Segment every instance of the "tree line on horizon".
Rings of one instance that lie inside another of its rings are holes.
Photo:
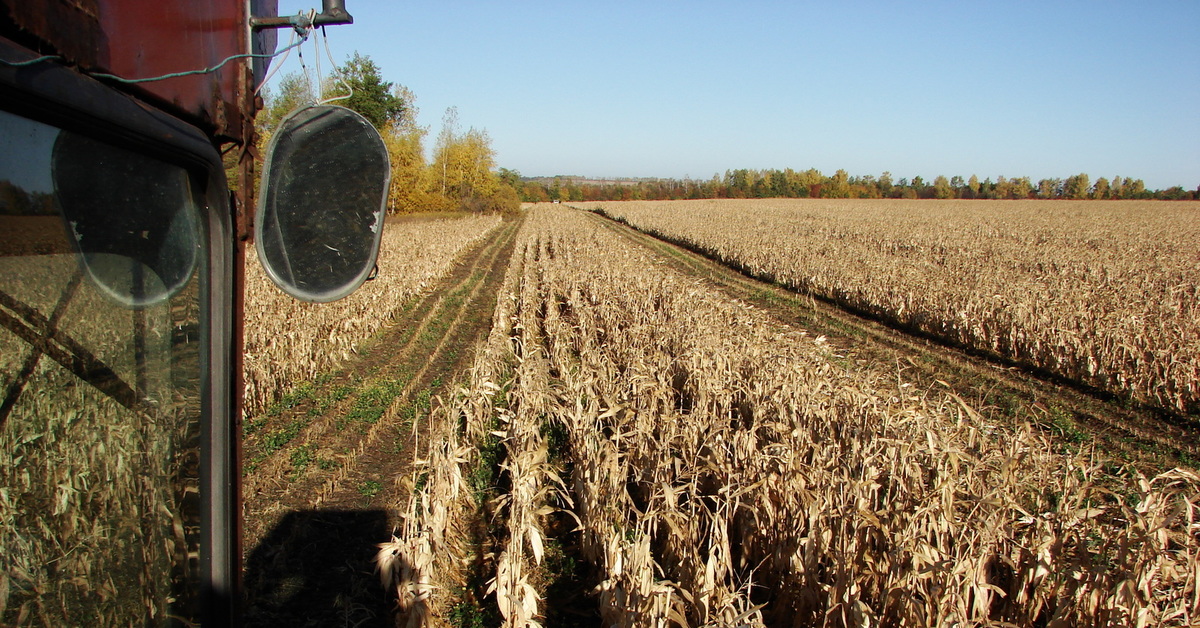
[[[842,169],[828,176],[815,169],[733,169],[703,180],[669,178],[625,180],[614,183],[583,181],[580,177],[524,178],[517,171],[497,166],[487,130],[460,128],[456,108],[448,108],[430,158],[426,157],[425,141],[430,129],[416,123],[415,95],[407,87],[383,80],[381,70],[373,60],[356,52],[330,75],[319,79],[323,97],[362,114],[381,132],[393,167],[387,207],[392,214],[425,211],[515,211],[521,202],[709,199],[713,198],[771,198],[1052,199],[1138,199],[1193,200],[1200,198],[1200,188],[1193,191],[1176,186],[1163,190],[1148,190],[1142,180],[1119,176],[1092,180],[1086,173],[1034,181],[1027,177],[986,179],[938,176],[929,181],[921,177],[895,179],[891,174],[852,176]],[[260,153],[264,153],[275,128],[287,114],[303,105],[316,103],[317,92],[307,72],[284,75],[276,94],[265,93],[265,106],[256,119]]]
[[[522,178],[512,170],[500,169],[500,176],[517,187],[522,202],[575,201],[663,200],[726,198],[852,198],[941,199],[988,199],[1195,200],[1200,198],[1200,188],[1192,191],[1177,186],[1164,190],[1148,190],[1141,179],[1120,177],[1092,179],[1085,173],[1059,178],[1042,179],[1035,182],[1026,177],[988,179],[937,176],[930,182],[921,177],[894,179],[889,171],[879,175],[852,176],[840,169],[832,175],[825,175],[815,168],[799,171],[788,169],[734,169],[706,180],[664,178],[649,180],[643,179],[604,184],[579,182],[573,177],[531,180]]]

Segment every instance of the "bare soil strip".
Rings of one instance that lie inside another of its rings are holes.
[[[998,417],[1017,417],[1033,407],[1042,417],[1041,424],[1077,446],[1094,439],[1098,447],[1121,456],[1129,462],[1151,470],[1164,470],[1179,465],[1200,466],[1200,431],[1193,423],[1176,420],[1150,409],[1126,407],[1080,389],[1056,383],[1019,368],[998,363],[900,331],[829,304],[747,276],[698,253],[654,237],[596,213],[587,212],[600,225],[651,250],[673,267],[713,284],[731,296],[753,304],[781,320],[809,331],[814,335],[825,335],[834,345],[843,348],[848,359],[879,364],[896,364],[897,376],[923,387],[946,386],[974,405]]]
[[[442,283],[413,301],[355,361],[336,374],[297,385],[281,404],[247,422],[245,442],[244,521],[246,624],[264,626],[392,626],[393,621],[386,597],[371,570],[375,543],[387,540],[396,523],[394,507],[413,466],[414,438],[423,443],[427,425],[422,425],[435,398],[448,394],[469,360],[472,345],[487,332],[520,221],[512,219],[459,260],[453,272]]]

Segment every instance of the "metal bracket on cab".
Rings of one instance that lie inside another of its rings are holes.
[[[322,0],[323,8],[322,13],[316,14],[310,18],[309,14],[301,13],[294,16],[266,17],[250,17],[250,24],[253,29],[286,28],[291,27],[308,28],[327,25],[353,24],[353,17],[345,10],[345,0]]]

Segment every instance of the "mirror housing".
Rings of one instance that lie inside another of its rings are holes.
[[[317,105],[298,109],[282,119],[271,141],[264,169],[255,223],[257,252],[267,274],[283,291],[298,299],[314,302],[329,302],[345,297],[359,287],[374,270],[381,240],[391,171],[386,147],[378,131],[360,114],[336,105]]]

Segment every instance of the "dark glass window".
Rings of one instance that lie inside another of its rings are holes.
[[[200,560],[201,403],[204,257],[201,189],[184,169],[96,140],[0,111],[0,625],[115,626],[171,624],[197,616]]]

